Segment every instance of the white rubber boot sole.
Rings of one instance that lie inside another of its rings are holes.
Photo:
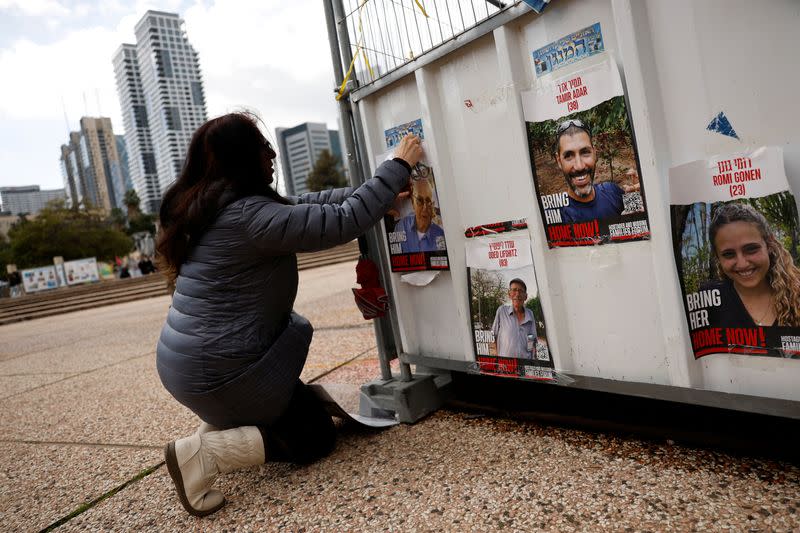
[[[203,510],[198,510],[191,506],[187,498],[184,487],[182,474],[178,463],[175,451],[175,443],[171,442],[166,445],[164,452],[167,469],[173,481],[180,501],[182,505],[189,514],[198,517],[203,517],[214,513],[223,507],[227,501],[224,498],[219,504],[211,508]]]

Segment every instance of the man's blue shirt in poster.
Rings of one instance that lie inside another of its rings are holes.
[[[401,243],[401,249],[403,253],[426,252],[442,251],[446,249],[443,229],[432,221],[424,234],[420,235],[417,229],[415,217],[413,213],[399,220],[393,231],[405,231],[406,241]]]
[[[620,215],[623,210],[623,196],[624,192],[615,182],[602,182],[594,185],[595,197],[591,202],[580,202],[570,198],[569,205],[560,208],[563,223],[568,223],[583,222],[598,219],[603,219]]]

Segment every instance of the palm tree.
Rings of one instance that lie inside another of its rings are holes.
[[[125,192],[123,202],[127,209],[127,214],[128,220],[138,217],[140,214],[140,199],[138,195],[134,189],[130,189]]]

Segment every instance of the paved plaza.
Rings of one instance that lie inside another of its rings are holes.
[[[55,531],[523,531],[787,531],[800,529],[800,469],[793,464],[685,447],[668,442],[648,441],[444,409],[418,423],[376,432],[343,427],[334,454],[311,466],[272,463],[220,476],[217,485],[229,501],[217,514],[201,519],[189,516],[179,503],[163,461],[163,444],[193,432],[199,421],[164,391],[155,370],[155,346],[169,303],[169,297],[161,297],[0,326],[0,457],[0,531],[38,531],[60,522]],[[303,271],[296,309],[311,320],[316,330],[303,380],[340,385],[347,392],[379,374],[373,329],[354,306],[350,287],[355,286],[354,261]]]

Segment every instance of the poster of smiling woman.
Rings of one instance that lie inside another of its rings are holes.
[[[796,204],[785,175],[781,147],[765,147],[748,154],[731,154],[693,162],[672,168],[670,174],[672,236],[676,263],[693,350],[696,358],[715,353],[732,353],[749,355],[800,358],[800,231]]]
[[[644,192],[639,177],[639,167],[620,76],[614,59],[609,52],[603,50],[600,24],[595,24],[532,53],[537,79],[532,90],[521,93],[529,144],[529,151],[537,194],[549,247],[593,245],[647,239],[650,235]],[[552,52],[553,46],[562,52],[561,56]]]

